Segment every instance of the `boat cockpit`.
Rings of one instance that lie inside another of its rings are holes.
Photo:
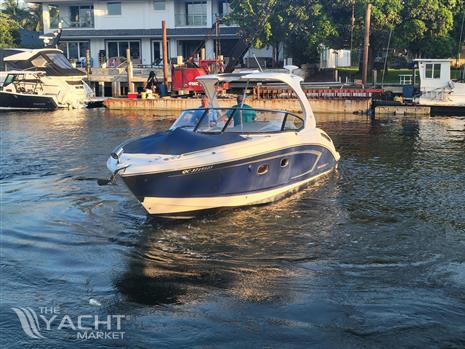
[[[40,77],[44,74],[40,72],[8,72],[3,82],[0,87],[0,91],[4,91],[17,93],[36,94],[41,94],[43,91],[43,83]]]
[[[265,133],[273,133],[291,131],[300,131],[304,126],[304,121],[302,117],[285,111],[277,110],[257,109],[248,107],[234,108],[208,108],[188,109],[183,111],[169,130],[174,130],[180,128],[197,133],[211,134],[230,133],[250,134]]]

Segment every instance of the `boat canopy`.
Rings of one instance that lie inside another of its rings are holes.
[[[174,130],[156,133],[152,135],[138,139],[130,143],[123,145],[124,153],[129,154],[133,153],[138,154],[156,154],[179,155],[215,147],[247,140],[243,137],[232,133],[219,135],[204,135],[199,133],[191,132],[178,128]]]
[[[238,73],[204,75],[196,78],[202,85],[207,95],[211,101],[212,107],[218,107],[216,98],[217,94],[217,91],[215,87],[218,82],[251,81],[254,82],[269,82],[267,81],[281,82],[289,86],[294,91],[300,103],[305,121],[305,127],[310,128],[316,128],[316,123],[315,118],[310,104],[307,97],[301,87],[302,78],[298,76],[291,74],[276,72],[243,71]]]
[[[39,71],[43,71],[49,76],[84,76],[85,73],[72,67],[70,63],[59,49],[35,49],[31,50],[28,50],[5,57],[4,61],[8,70],[18,70]]]

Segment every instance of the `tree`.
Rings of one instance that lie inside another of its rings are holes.
[[[376,55],[382,56],[387,45],[388,37],[392,34],[391,48],[408,50],[412,56],[449,57],[455,55],[459,45],[459,36],[464,10],[464,0],[287,0],[233,0],[231,4],[232,10],[230,20],[240,25],[256,46],[261,47],[269,45],[279,47],[278,42],[284,42],[289,54],[299,63],[318,61],[318,50],[322,45],[336,49],[362,46],[366,6],[369,1],[372,5],[372,12],[370,44],[370,63]],[[353,9],[355,19],[353,28],[351,21]]]
[[[243,1],[237,0],[233,0],[231,3],[231,14],[226,18],[226,22],[238,24],[243,29],[243,38],[254,47],[261,48],[274,43],[273,36],[273,30],[276,37],[278,29],[281,29],[276,26],[276,21],[273,21],[271,18],[275,12],[275,8],[279,0],[256,0],[258,1],[248,0]]]
[[[20,42],[20,38],[19,31],[20,27],[18,23],[6,15],[1,13],[0,14],[0,48],[12,47],[16,47]]]
[[[32,31],[42,31],[42,10],[40,5],[35,4],[31,4],[27,7],[20,4],[15,0],[3,0],[1,7],[1,12],[17,22],[20,26],[22,28]]]
[[[267,46],[272,46],[274,50],[274,61],[278,61],[280,43],[286,42],[288,49],[294,47],[300,42],[301,46],[296,52],[305,53],[299,56],[303,57],[307,54],[311,54],[312,49],[319,46],[317,45],[328,36],[336,34],[335,30],[325,14],[322,10],[323,8],[318,0],[292,0],[288,1],[280,0],[260,0],[256,1],[248,0],[232,0],[231,5],[232,12],[227,19],[230,23],[234,23],[240,25],[251,44],[256,47],[261,48]]]
[[[453,39],[449,36],[454,26],[454,15],[458,12],[458,6],[460,2],[456,0],[407,0],[404,5],[401,14],[403,20],[396,29],[396,32],[394,44],[399,47],[407,48],[414,56],[425,56],[437,58],[450,57],[453,53]]]

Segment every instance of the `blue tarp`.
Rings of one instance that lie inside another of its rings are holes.
[[[229,144],[245,140],[245,138],[239,135],[231,133],[211,134],[204,134],[188,131],[179,128],[171,131],[162,132],[138,139],[123,146],[124,153],[164,154],[178,155],[195,151],[206,149],[213,147]]]

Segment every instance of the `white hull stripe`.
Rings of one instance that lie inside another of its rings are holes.
[[[196,152],[196,158],[192,158],[197,162],[187,167],[177,167],[176,170],[180,171],[194,167],[213,166],[226,164],[230,162],[234,162],[248,159],[268,154],[271,152],[276,152],[295,147],[310,146],[320,146],[331,152],[337,162],[341,156],[336,152],[335,152],[330,148],[320,143],[314,142],[316,143],[307,143],[288,145],[289,146],[272,149],[267,148],[267,150],[259,153],[252,153],[236,158],[225,159],[225,154],[220,153],[220,147],[212,148]],[[126,177],[155,174],[160,173],[171,172],[175,169],[169,169],[159,170],[155,164],[154,169],[150,171],[142,171],[135,173],[127,173],[123,170],[120,174],[121,177]],[[199,159],[202,152],[206,155],[210,155],[212,152],[216,152],[218,157],[222,160],[213,161],[211,160],[207,163],[199,163]],[[142,156],[149,158],[146,154],[130,154],[131,156],[135,156],[136,159]],[[177,159],[181,159],[187,157],[187,154],[177,156]],[[222,146],[222,150],[227,149],[226,147],[232,145]],[[110,170],[114,172],[110,165],[107,165]],[[116,161],[110,157],[108,161]],[[276,157],[282,156],[286,156],[283,154]],[[160,157],[160,154],[154,156]],[[189,153],[190,155],[195,153]],[[172,161],[175,159],[169,159]],[[238,142],[239,144],[243,142]],[[122,160],[123,164],[124,160]]]
[[[295,155],[304,154],[312,154],[318,156],[312,168],[301,175],[291,178],[294,179],[309,173],[314,169],[320,158],[322,154],[320,151],[310,150],[308,151],[296,151],[288,153],[281,154],[274,156],[265,158],[261,158],[253,161],[247,161],[232,165],[228,165],[220,168],[223,169],[237,167],[246,165],[253,164],[284,157]],[[210,167],[210,166],[213,168],[202,171],[204,173],[219,169],[213,165],[207,166]],[[186,174],[177,174],[169,176],[172,177],[184,176]],[[228,163],[223,163],[224,165]],[[223,164],[218,164],[221,166]]]
[[[316,176],[282,187],[261,192],[255,193],[228,196],[210,197],[175,198],[159,197],[145,197],[141,203],[148,213],[155,215],[163,215],[179,213],[184,213],[224,207],[236,207],[250,205],[254,205],[273,202],[281,198],[286,194],[297,191],[304,185],[332,171],[333,168]]]

